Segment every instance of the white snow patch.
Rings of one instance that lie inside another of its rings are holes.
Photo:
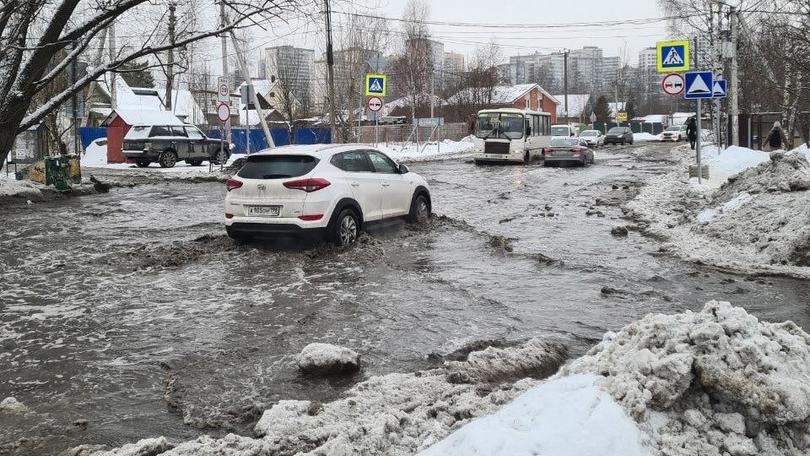
[[[0,413],[19,414],[23,414],[27,413],[31,410],[22,403],[18,401],[13,397],[5,397],[0,404]]]
[[[477,419],[437,444],[420,454],[424,456],[462,455],[523,456],[541,455],[570,456],[609,454],[628,456],[641,456],[650,454],[642,445],[642,435],[635,423],[611,397],[595,385],[599,376],[588,374],[554,379],[531,389],[492,415]]]
[[[731,146],[723,150],[719,150],[716,146],[708,146],[702,150],[702,157],[709,167],[710,173],[710,181],[717,187],[723,184],[730,177],[741,172],[754,167],[769,160],[769,153],[736,146]]]
[[[661,139],[661,135],[654,135],[649,133],[643,132],[645,133],[634,133],[633,135],[634,141],[640,141],[638,142],[649,141],[660,141]]]
[[[330,344],[322,343],[313,343],[306,346],[296,358],[297,364],[300,370],[305,373],[321,373],[325,374],[336,373],[345,373],[357,371],[360,366],[360,355],[351,349]]]
[[[465,138],[464,140],[458,141],[445,140],[439,143],[434,142],[417,146],[415,143],[386,145],[381,143],[376,147],[397,162],[412,162],[453,159],[465,157],[474,153],[475,145],[471,140]]]
[[[18,181],[11,178],[7,179],[0,179],[0,198],[4,197],[15,198],[25,198],[31,200],[41,201],[43,197],[40,186],[30,181]]]
[[[81,165],[93,167],[104,166],[108,164],[107,157],[107,143],[105,138],[94,140],[86,149],[81,157]]]
[[[810,336],[792,322],[765,323],[728,303],[711,301],[699,312],[687,312],[675,315],[650,315],[625,327],[617,334],[607,334],[603,341],[586,354],[561,370],[561,375],[596,374],[605,377],[598,382],[640,425],[656,454],[679,455],[800,455],[810,450]]]
[[[107,451],[97,451],[89,454],[91,456],[146,456],[162,454],[166,451],[172,448],[172,446],[165,437],[144,439],[134,443],[125,445],[119,448]]]
[[[730,213],[740,208],[754,199],[754,196],[746,192],[742,192],[733,199],[725,203],[721,207],[707,209],[703,211],[698,215],[697,220],[699,224],[704,224],[709,222],[720,216]]]

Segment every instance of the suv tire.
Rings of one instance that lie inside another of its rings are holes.
[[[159,163],[161,167],[166,168],[170,168],[174,167],[177,161],[177,155],[174,151],[166,150],[160,154],[159,159]]]
[[[431,218],[431,205],[427,196],[423,193],[419,193],[413,199],[408,217],[408,222],[421,225],[427,224]]]
[[[347,247],[353,245],[359,236],[360,230],[360,225],[359,218],[354,210],[350,208],[344,208],[338,215],[334,222],[331,226],[328,234],[331,241],[340,247]]]
[[[211,162],[215,165],[219,165],[227,163],[229,156],[227,152],[218,150],[212,155]]]

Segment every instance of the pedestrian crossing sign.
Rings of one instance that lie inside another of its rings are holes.
[[[387,93],[387,76],[382,74],[366,74],[365,95],[370,96],[385,97]]]
[[[678,41],[657,42],[657,71],[661,73],[684,72],[690,69],[689,40],[680,40]]]

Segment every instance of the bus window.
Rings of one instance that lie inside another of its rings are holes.
[[[533,132],[534,136],[540,136],[543,134],[542,133],[540,125],[540,116],[536,115],[532,115],[533,123]]]

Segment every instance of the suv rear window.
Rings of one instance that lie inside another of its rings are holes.
[[[312,156],[294,155],[274,155],[270,156],[258,156],[248,157],[247,161],[237,174],[240,177],[248,179],[281,179],[302,176],[309,173],[317,165],[318,160]]]
[[[150,126],[133,126],[126,135],[124,139],[143,139],[147,138],[152,127]]]

